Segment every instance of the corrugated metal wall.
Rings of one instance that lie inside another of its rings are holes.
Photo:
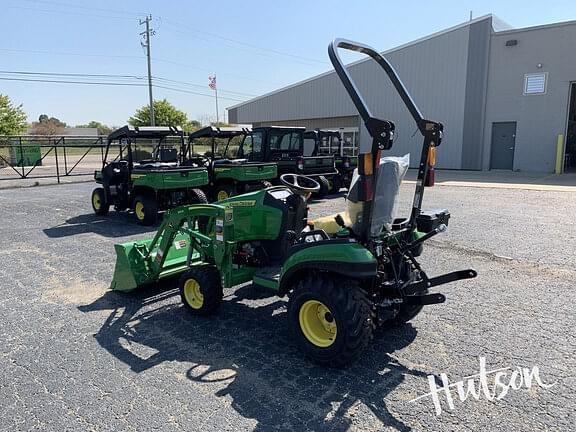
[[[359,116],[350,116],[348,117],[315,118],[309,119],[288,120],[282,121],[259,122],[253,123],[253,127],[262,126],[293,126],[304,127],[310,130],[316,128],[327,129],[334,128],[334,129],[350,127],[358,127],[360,123],[360,119]]]
[[[469,26],[465,25],[395,50],[385,55],[397,71],[423,114],[430,119],[443,122],[446,128],[442,146],[438,152],[438,168],[461,169],[463,156],[462,150],[469,44]],[[280,121],[350,116],[357,115],[355,108],[334,72],[230,109],[229,118],[238,123],[276,123]],[[410,152],[412,156],[412,166],[416,163],[420,151],[421,137],[416,132],[416,126],[382,70],[373,61],[351,65],[350,71],[375,116],[394,121],[397,129],[396,140],[390,154],[401,155]],[[366,145],[370,142],[366,130],[361,127],[361,145]],[[491,16],[485,19],[490,22]]]

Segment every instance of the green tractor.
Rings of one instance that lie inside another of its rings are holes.
[[[101,186],[93,190],[91,200],[94,213],[102,216],[108,213],[111,205],[118,211],[132,209],[139,223],[143,225],[151,225],[156,222],[159,211],[189,203],[206,203],[207,199],[202,189],[208,185],[208,170],[205,166],[191,164],[183,165],[182,153],[185,143],[184,131],[177,127],[139,127],[126,126],[109,133],[101,171],[95,171],[94,178]]]
[[[191,133],[184,154],[186,158],[185,164],[205,166],[209,171],[211,199],[219,201],[243,193],[264,188],[272,185],[270,181],[276,179],[278,175],[276,163],[270,162],[260,162],[254,159],[253,148],[242,144],[250,134],[250,130],[245,128],[219,127],[209,126]]]
[[[288,296],[287,321],[297,344],[306,355],[322,365],[343,366],[358,358],[369,343],[376,328],[406,322],[415,317],[424,306],[445,302],[443,294],[428,292],[435,286],[477,276],[474,270],[459,271],[430,278],[417,260],[425,241],[445,230],[450,214],[445,210],[426,212],[420,210],[430,150],[441,144],[442,124],[424,119],[393,70],[382,56],[369,47],[337,39],[329,46],[329,54],[338,74],[358,109],[373,140],[371,148],[359,154],[359,167],[351,186],[345,212],[311,221],[307,221],[307,198],[321,186],[311,178],[295,174],[283,174],[280,178],[282,185],[240,195],[212,204],[182,206],[168,211],[156,236],[152,239],[116,245],[117,261],[111,289],[129,291],[169,276],[180,275],[179,289],[184,307],[193,314],[208,315],[216,312],[223,299],[223,289],[249,282],[269,290],[271,295]],[[381,158],[381,151],[391,148],[394,126],[392,122],[374,118],[357,92],[336,51],[338,47],[366,53],[384,68],[415,120],[424,139],[413,207],[409,218],[395,220],[390,224],[381,223],[383,210],[395,202],[396,193],[389,194],[391,184],[401,179],[391,174],[397,167]]]
[[[304,132],[305,148],[311,147],[310,156],[329,156],[333,155],[335,159],[335,166],[337,173],[329,179],[331,193],[338,193],[341,188],[349,189],[352,179],[353,172],[357,167],[357,148],[350,146],[345,146],[340,131],[315,129],[315,130]],[[307,146],[308,141],[312,144]]]

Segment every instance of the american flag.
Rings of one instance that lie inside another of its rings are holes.
[[[210,76],[208,77],[209,81],[209,85],[210,89],[215,90],[216,90],[216,76],[214,75],[215,76]]]

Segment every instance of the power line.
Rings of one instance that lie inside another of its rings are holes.
[[[80,81],[58,80],[40,79],[24,78],[0,77],[0,80],[9,81],[39,82],[48,83],[76,84],[95,85],[123,86],[146,86],[146,84],[131,83],[121,82],[123,83],[113,82],[108,82],[86,81]]]
[[[33,3],[38,3],[63,7],[68,7],[86,10],[91,10],[103,12],[109,12],[119,14],[123,14],[132,16],[136,13],[140,15],[145,15],[145,12],[122,11],[122,10],[109,9],[80,5],[69,3],[55,1],[39,0],[21,0],[23,1]]]
[[[135,21],[138,19],[136,18],[129,18],[126,16],[115,16],[109,15],[91,14],[73,11],[54,10],[50,9],[44,9],[32,8],[20,6],[9,5],[5,8],[26,10],[45,13],[60,14],[64,14],[80,16],[86,16],[99,18],[114,19],[126,20]]]
[[[0,75],[21,75],[28,76],[51,77],[72,77],[88,79],[97,78],[127,79],[132,80],[145,80],[146,76],[111,74],[97,74],[75,73],[47,72],[14,71],[4,70],[0,70]],[[175,80],[157,76],[152,76],[154,82],[157,81],[179,84],[186,86],[190,86],[200,88],[206,88],[206,85],[203,85],[179,80]],[[253,97],[256,95],[221,89],[220,89],[221,92],[228,93],[232,95]]]

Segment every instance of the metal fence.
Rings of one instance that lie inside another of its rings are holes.
[[[106,136],[91,137],[69,136],[38,136],[0,136],[0,181],[6,180],[44,178],[56,178],[59,184],[63,177],[78,176],[92,176],[94,171],[101,168],[106,148]],[[119,144],[110,147],[109,156],[113,159],[120,150]]]

